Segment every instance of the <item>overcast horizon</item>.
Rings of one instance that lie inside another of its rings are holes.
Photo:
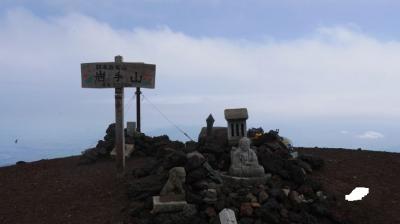
[[[0,5],[0,64],[1,68],[0,97],[1,106],[0,115],[0,165],[20,160],[32,160],[77,154],[103,138],[107,126],[114,121],[114,89],[81,89],[80,63],[113,61],[115,55],[122,55],[125,62],[143,62],[157,65],[155,89],[143,89],[144,95],[171,120],[195,139],[209,114],[213,114],[217,126],[227,125],[222,113],[225,108],[247,107],[249,112],[248,127],[263,127],[265,131],[279,128],[281,135],[291,138],[295,146],[356,148],[400,152],[400,104],[399,84],[400,80],[400,32],[397,28],[400,22],[398,11],[400,3],[388,0],[367,2],[355,0],[346,2],[305,0],[299,1],[236,1],[210,0],[200,1],[162,0],[132,1],[26,0],[1,0]],[[149,135],[169,134],[172,139],[187,140],[144,99],[142,105],[142,130]],[[135,121],[134,89],[125,89],[125,121]]]

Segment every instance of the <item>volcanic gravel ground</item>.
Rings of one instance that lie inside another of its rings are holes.
[[[339,213],[354,223],[359,224],[396,224],[400,222],[400,153],[393,153],[370,151],[365,151],[337,149],[326,149],[315,148],[311,149],[299,149],[299,151],[320,156],[325,160],[325,165],[321,170],[313,172],[311,175],[320,180],[327,191],[335,194],[339,202]],[[344,200],[346,194],[348,194],[356,187],[369,187],[369,194],[360,201],[351,202]]]
[[[120,223],[128,213],[127,209],[129,204],[126,194],[126,186],[124,181],[116,177],[114,161],[99,161],[95,164],[78,166],[78,156],[58,159],[45,160],[13,166],[0,168],[0,223],[13,224],[27,223],[31,224],[58,223]],[[400,154],[379,152],[333,149],[301,148],[300,152],[318,155],[325,159],[325,166],[320,171],[314,171],[312,175],[323,183],[326,190],[335,194],[340,202],[340,207],[336,212],[348,218],[355,224],[393,224],[400,223]],[[349,193],[356,187],[370,187],[370,193],[362,201],[348,202],[344,200],[344,195]],[[145,158],[127,160],[128,170],[144,166]]]
[[[115,175],[115,164],[112,160],[98,162],[90,165],[77,165],[80,157],[69,157],[59,159],[45,160],[13,166],[0,168],[0,224],[18,224],[27,223],[32,224],[57,223],[117,223],[123,219],[124,208],[128,202],[125,192],[126,187],[123,181]],[[131,159],[127,164],[130,169],[137,165],[140,166],[143,159],[139,160]]]

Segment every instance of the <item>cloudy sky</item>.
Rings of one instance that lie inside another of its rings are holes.
[[[212,113],[218,126],[226,125],[223,115],[224,108],[247,107],[250,115],[247,126],[280,129],[281,135],[291,138],[296,146],[316,146],[358,148],[392,151],[400,151],[400,141],[397,135],[400,131],[400,91],[398,87],[400,80],[400,17],[398,13],[400,5],[397,1],[381,0],[362,1],[304,0],[261,1],[187,0],[106,1],[102,0],[0,0],[0,161],[75,154],[94,144],[103,137],[107,125],[114,121],[114,89],[81,89],[80,62],[114,61],[114,55],[123,55],[124,61],[153,63],[157,65],[156,89],[143,89],[146,98],[142,102],[143,131],[151,135],[168,134],[174,139],[187,140],[174,127],[159,114],[153,104],[171,120],[195,139],[208,114]],[[134,89],[126,89],[125,104],[126,120],[135,120]]]

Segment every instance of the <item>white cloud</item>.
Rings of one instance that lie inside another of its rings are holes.
[[[140,61],[157,64],[156,90],[143,90],[145,94],[176,120],[189,124],[197,118],[202,119],[209,113],[221,113],[225,107],[247,106],[251,114],[271,118],[322,117],[328,119],[386,117],[399,118],[400,105],[392,103],[400,101],[400,96],[397,85],[400,81],[400,41],[381,41],[348,26],[322,27],[306,37],[283,41],[268,39],[261,41],[237,40],[206,37],[194,37],[163,27],[153,30],[142,28],[127,30],[116,29],[107,24],[83,15],[71,14],[61,17],[40,18],[27,11],[19,9],[10,11],[0,19],[0,66],[2,67],[0,89],[2,102],[7,93],[17,91],[20,97],[33,99],[30,112],[37,110],[40,115],[42,111],[73,110],[81,117],[105,116],[97,111],[100,106],[98,102],[104,100],[112,113],[113,92],[104,90],[81,90],[80,85],[80,62],[112,61],[114,56],[119,54],[123,55],[125,61]],[[56,107],[45,103],[54,98],[62,98],[63,103]],[[20,100],[9,104],[27,104],[32,102]],[[160,122],[156,120],[149,120],[156,127]],[[134,91],[126,90],[127,99]],[[191,118],[183,118],[182,114],[190,114]],[[18,108],[12,105],[10,110]]]
[[[374,131],[367,131],[362,134],[358,135],[357,137],[361,139],[379,139],[384,138],[384,135],[382,133]]]
[[[339,132],[342,133],[340,134],[346,135],[350,133],[350,132],[346,130],[343,130]]]

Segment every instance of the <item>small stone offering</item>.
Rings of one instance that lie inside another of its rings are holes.
[[[185,192],[183,188],[183,184],[185,183],[186,176],[186,172],[184,168],[185,167],[173,167],[169,172],[169,177],[167,182],[162,189],[160,193],[160,200],[163,201],[180,201],[185,199]]]
[[[153,208],[152,213],[156,213],[171,212],[180,211],[184,209],[184,207],[188,205],[185,199],[185,192],[183,188],[184,183],[186,178],[186,173],[184,167],[173,167],[169,172],[169,177],[167,182],[162,189],[159,196],[153,196]]]

